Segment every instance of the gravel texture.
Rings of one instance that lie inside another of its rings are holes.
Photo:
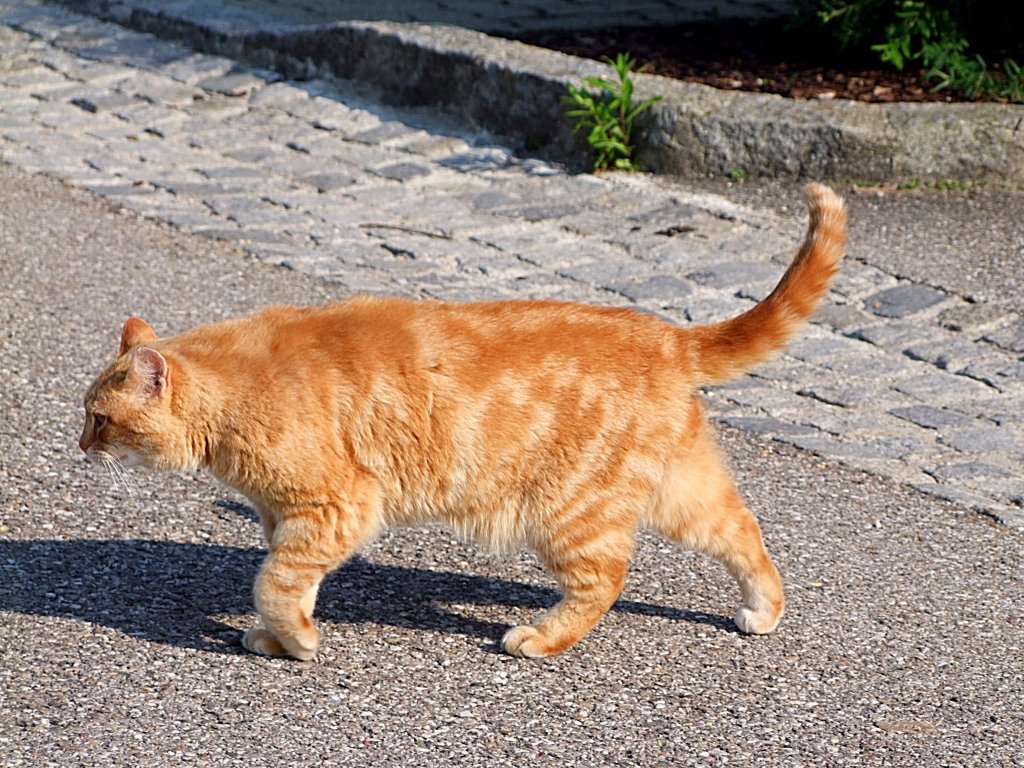
[[[134,473],[131,496],[85,462],[76,446],[84,386],[114,352],[122,319],[138,312],[165,333],[274,302],[316,302],[342,295],[340,288],[299,273],[259,262],[222,243],[139,218],[50,179],[0,165],[0,270],[2,451],[0,461],[0,766],[15,766],[592,765],[1022,765],[1024,674],[1021,668],[1024,537],[959,507],[727,427],[722,438],[788,585],[789,610],[777,635],[740,637],[728,618],[739,595],[720,566],[644,535],[624,596],[594,632],[566,655],[539,663],[511,659],[495,650],[503,630],[554,601],[552,584],[529,555],[481,552],[434,528],[384,534],[324,584],[318,614],[326,638],[319,658],[307,664],[244,655],[238,632],[254,623],[248,586],[261,558],[258,525],[243,502],[205,476]]]

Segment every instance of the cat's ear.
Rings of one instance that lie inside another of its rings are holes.
[[[121,338],[119,356],[123,355],[130,350],[155,339],[156,335],[150,326],[144,321],[137,317],[130,317],[125,323],[122,331]]]
[[[148,347],[138,347],[132,350],[131,363],[126,380],[127,384],[135,390],[138,394],[147,399],[159,396],[168,390],[170,383],[170,370],[166,359],[157,351]]]

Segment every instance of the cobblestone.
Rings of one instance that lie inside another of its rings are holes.
[[[1024,320],[1018,320],[1018,321],[1001,329],[992,332],[985,335],[984,339],[1003,348],[1015,353],[1024,353]]]
[[[818,430],[809,425],[795,424],[768,417],[744,416],[734,416],[726,415],[721,417],[720,421],[734,427],[757,434],[772,437],[776,437],[784,435],[797,436],[806,436],[818,434]]]
[[[825,403],[845,408],[856,408],[873,406],[880,407],[891,405],[896,397],[891,390],[887,390],[876,386],[840,384],[835,386],[823,385],[814,385],[800,389],[799,394],[819,400]]]
[[[778,269],[774,265],[755,262],[725,262],[712,265],[691,273],[686,276],[700,285],[717,288],[738,288],[751,289],[755,283],[763,282],[772,286],[778,281],[779,275]]]
[[[398,181],[409,181],[415,178],[429,175],[432,171],[424,165],[412,162],[399,162],[368,169],[371,173],[387,179]]]
[[[867,309],[866,304],[863,300],[869,295],[878,293],[882,290],[897,286],[898,280],[893,276],[873,266],[857,263],[857,267],[852,270],[848,267],[840,271],[835,277],[833,283],[833,291]]]
[[[926,324],[903,322],[890,322],[870,325],[854,329],[847,334],[852,338],[868,342],[879,347],[889,350],[901,351],[908,346],[928,340],[932,337],[932,331]]]
[[[139,214],[238,244],[261,259],[360,291],[463,300],[502,297],[549,298],[628,306],[680,323],[719,320],[750,308],[778,279],[800,236],[804,221],[746,209],[707,195],[695,195],[670,180],[645,177],[572,175],[547,162],[521,158],[493,138],[424,110],[402,111],[375,103],[350,84],[325,78],[299,82],[33,1],[0,0],[0,151],[5,162],[59,177]],[[707,392],[712,418],[971,506],[1006,521],[1021,521],[1014,512],[1024,451],[1024,321],[849,259],[811,327],[784,354],[747,377]]]
[[[1002,454],[1018,462],[1019,467],[1024,461],[1024,434],[1007,426],[996,426],[996,427],[972,429],[943,434],[940,438],[943,443],[965,453],[979,453]]]
[[[830,335],[825,337],[798,339],[787,347],[786,354],[800,360],[807,362],[824,362],[838,358],[851,359],[853,355],[862,360],[865,354],[870,354],[871,349],[865,349],[864,345],[838,336]]]
[[[865,304],[869,311],[879,316],[890,318],[903,318],[928,308],[945,300],[946,295],[925,285],[915,284],[905,284],[881,291],[865,299]]]
[[[231,97],[247,96],[267,84],[264,79],[248,72],[229,73],[205,78],[195,83],[198,87],[206,91],[218,93]]]
[[[943,327],[953,331],[964,331],[972,333],[982,330],[1006,320],[1010,317],[1004,310],[990,305],[971,303],[966,303],[940,311],[938,319]]]
[[[678,306],[681,299],[692,292],[691,286],[679,278],[669,275],[656,275],[649,277],[640,276],[635,279],[610,282],[606,287],[639,304],[647,302],[653,302],[660,307]]]
[[[983,514],[987,514],[1004,523],[1018,527],[1024,527],[1024,514],[1020,509],[1006,508],[993,508],[993,502],[990,496],[974,493],[949,484],[931,481],[910,483],[912,487],[924,493],[938,498],[963,504]]]
[[[915,344],[904,350],[904,354],[913,359],[927,362],[939,368],[957,373],[961,372],[970,365],[978,363],[978,345],[967,338],[959,337],[951,337],[938,340]]]
[[[894,356],[860,350],[856,353],[821,360],[821,365],[833,373],[843,376],[848,380],[869,380],[875,382],[882,380],[893,383],[914,373],[916,369],[907,365],[906,361]]]
[[[836,436],[797,435],[782,435],[779,440],[827,458],[877,460],[901,459],[920,447],[915,443],[904,443],[894,439],[879,439],[861,442],[848,441]]]
[[[975,481],[980,480],[986,482],[1016,477],[1013,472],[998,466],[978,461],[971,461],[955,464],[948,464],[925,471],[940,480],[968,480]]]
[[[943,375],[936,373],[928,373],[916,376],[893,385],[893,389],[922,401],[944,404],[951,404],[970,397],[979,397],[986,391],[986,385],[964,377]]]
[[[968,377],[975,379],[1001,391],[1019,387],[1024,381],[1024,361],[1010,361],[995,359],[969,363],[959,372]]]
[[[967,417],[952,410],[925,405],[914,405],[891,409],[889,413],[900,418],[911,422],[920,426],[932,429],[941,429],[962,426],[969,424],[971,420]]]
[[[969,400],[954,406],[956,410],[966,413],[977,413],[984,414],[984,417],[994,422],[998,425],[1024,425],[1024,397],[1017,388],[1017,395],[1003,395],[999,397],[985,397]]]

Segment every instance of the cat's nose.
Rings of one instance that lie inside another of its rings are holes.
[[[79,446],[83,452],[87,453],[89,448],[93,442],[91,435],[87,434],[84,430],[79,442]]]

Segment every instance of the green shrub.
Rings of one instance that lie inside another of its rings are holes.
[[[634,86],[631,75],[636,69],[636,60],[627,53],[620,53],[614,60],[606,59],[616,72],[617,83],[598,77],[583,78],[583,84],[597,90],[593,91],[568,84],[569,95],[564,99],[569,117],[576,118],[574,132],[586,129],[588,142],[595,152],[594,171],[606,169],[639,170],[633,134],[633,124],[636,117],[660,100],[660,96],[649,98],[637,104],[633,103]]]
[[[909,65],[921,67],[934,91],[946,90],[974,98],[985,94],[1024,103],[1024,72],[1013,56],[1019,55],[1024,38],[1019,27],[1022,3],[997,3],[985,0],[798,0],[798,18],[816,23],[831,33],[842,49],[850,51],[871,49],[884,62],[901,71]],[[1003,52],[1000,64],[992,68],[974,48],[974,41],[983,40],[991,50]]]

